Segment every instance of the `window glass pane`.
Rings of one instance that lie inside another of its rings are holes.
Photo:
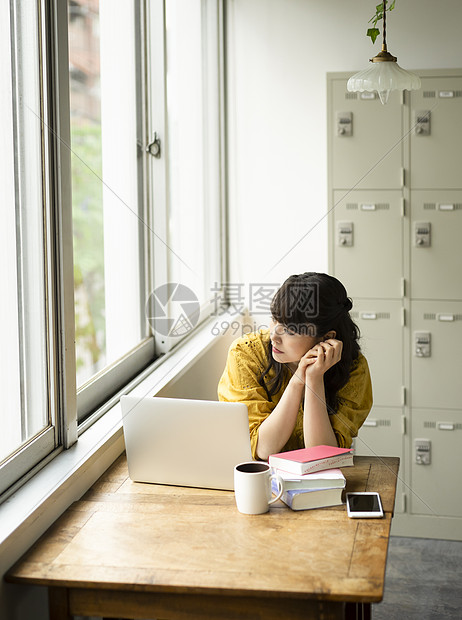
[[[142,312],[140,260],[140,221],[138,209],[138,188],[136,124],[136,99],[133,3],[128,0],[74,0],[69,2],[69,42],[74,250],[74,268],[77,386],[81,386],[100,370],[117,360],[140,342],[144,335]]]
[[[2,429],[0,436],[0,461],[16,449],[21,442],[21,423],[19,336],[16,252],[16,229],[15,206],[13,120],[13,97],[10,48],[11,42],[9,28],[8,30],[9,18],[2,6],[0,20],[0,57],[4,60],[0,65],[0,83],[8,87],[0,88],[0,117],[2,121],[3,138],[0,142],[0,185],[3,189],[5,208],[2,208],[2,224],[0,228],[0,289],[3,293],[3,298],[9,302],[0,304],[0,324],[9,328],[2,330],[2,340],[0,360],[0,389],[5,398],[5,404],[0,410],[0,422]]]
[[[2,190],[2,224],[0,228],[0,288],[5,303],[0,304],[0,319],[3,329],[0,362],[0,392],[6,400],[0,410],[0,462],[51,424],[48,403],[48,373],[46,337],[44,232],[46,224],[44,203],[41,87],[39,24],[36,5],[26,7],[21,3],[12,3],[11,23],[6,3],[0,8],[0,56],[2,60],[0,72],[0,115],[4,132],[0,144],[0,186]]]
[[[166,3],[168,158],[168,172],[169,246],[174,252],[169,254],[169,277],[171,282],[177,282],[187,286],[194,292],[202,305],[212,297],[213,283],[220,281],[220,219],[219,74],[217,3],[213,0],[206,2],[199,0],[172,0]]]

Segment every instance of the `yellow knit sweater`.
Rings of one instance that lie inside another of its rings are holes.
[[[248,409],[250,435],[253,458],[257,459],[256,452],[259,426],[277,405],[288,383],[288,378],[283,384],[280,390],[269,400],[264,388],[258,382],[262,372],[267,366],[267,349],[269,338],[269,329],[264,329],[257,332],[248,334],[234,341],[229,350],[226,366],[218,386],[218,397],[220,401],[235,402],[244,402]],[[348,382],[338,393],[338,410],[329,416],[339,446],[349,448],[372,407],[372,388],[368,365],[365,357],[361,354],[355,362]],[[304,447],[303,426],[303,406],[301,402],[293,433],[282,451],[286,451]],[[274,376],[272,371],[268,375],[268,379]]]

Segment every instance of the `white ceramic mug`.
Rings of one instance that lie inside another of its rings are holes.
[[[279,475],[271,473],[271,468],[267,463],[255,461],[241,463],[235,466],[234,471],[234,482],[235,498],[237,507],[240,512],[246,514],[261,514],[269,511],[269,505],[280,499],[283,492],[283,482]],[[278,485],[278,495],[271,500],[272,495],[271,482],[272,478],[276,480]]]

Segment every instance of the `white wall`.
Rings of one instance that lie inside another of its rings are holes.
[[[227,4],[228,46],[229,163],[231,282],[281,282],[292,273],[327,270],[327,228],[326,73],[340,71],[355,72],[367,66],[368,60],[380,50],[381,38],[374,46],[365,34],[377,2],[360,0],[229,0]],[[399,65],[406,69],[455,68],[462,66],[461,38],[462,4],[459,0],[398,0],[387,21],[388,48],[398,59]]]

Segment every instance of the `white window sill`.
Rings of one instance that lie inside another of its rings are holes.
[[[71,504],[82,496],[124,450],[124,444],[120,404],[118,401],[109,411],[80,436],[78,442],[69,449],[60,453],[54,458],[0,506],[0,574],[4,573],[67,508]],[[199,331],[170,354],[132,390],[131,394],[142,396],[154,396],[178,378],[196,362],[221,336],[212,336],[210,328],[213,322],[208,322]]]

